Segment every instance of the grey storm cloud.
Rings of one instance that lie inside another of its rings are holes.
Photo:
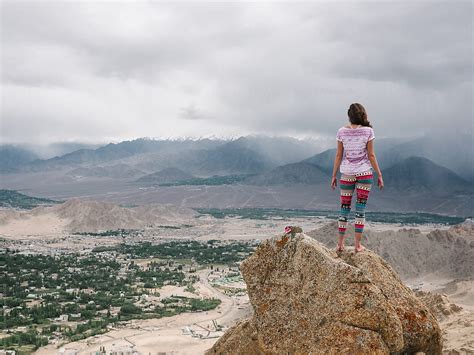
[[[201,136],[235,136],[252,133],[285,134],[301,137],[331,137],[347,119],[347,106],[354,101],[363,103],[379,136],[422,135],[428,127],[472,129],[472,1],[423,1],[244,2],[142,2],[74,1],[1,1],[1,140],[6,142],[95,141],[126,139],[144,136],[158,137]]]

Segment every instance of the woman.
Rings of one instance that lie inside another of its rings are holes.
[[[334,162],[331,184],[332,189],[336,189],[337,181],[336,175],[339,168],[341,174],[340,183],[340,197],[341,207],[338,222],[339,239],[336,251],[342,251],[344,247],[344,241],[348,218],[351,208],[352,196],[355,189],[357,198],[355,205],[356,209],[355,214],[355,253],[359,252],[365,249],[361,244],[361,239],[365,221],[365,209],[370,190],[373,183],[373,168],[378,176],[378,185],[381,190],[384,186],[382,175],[375,154],[373,140],[375,137],[373,128],[368,120],[365,108],[360,103],[352,103],[348,109],[349,124],[339,129],[336,136],[337,142],[337,150]]]

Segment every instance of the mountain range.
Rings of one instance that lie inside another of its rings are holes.
[[[330,174],[336,149],[325,149],[317,142],[285,137],[247,136],[232,140],[218,139],[210,139],[156,140],[144,138],[116,143],[112,143],[99,147],[76,144],[54,146],[50,151],[68,151],[66,153],[47,159],[41,159],[45,149],[33,150],[21,146],[7,145],[0,145],[0,172],[21,172],[59,170],[85,167],[92,168],[116,165],[119,169],[126,169],[125,164],[136,170],[137,174],[147,175],[169,167],[175,167],[197,176],[203,177],[226,174],[261,173],[282,165],[304,161],[317,165]],[[455,146],[446,140],[422,137],[412,139],[382,138],[376,142],[377,157],[382,170],[412,156],[420,156],[431,160],[437,164],[450,169],[465,179],[472,179],[474,175],[473,138],[468,134],[459,134]],[[109,173],[83,172],[87,176],[107,176]],[[75,147],[82,148],[68,152]]]
[[[142,171],[146,174],[156,172],[165,168],[176,167],[200,177],[205,177],[213,175],[252,173],[261,172],[279,165],[301,160],[315,153],[318,149],[314,144],[288,137],[267,137],[249,136],[231,140],[210,139],[188,140],[161,140],[139,139],[117,143],[111,143],[95,149],[81,149],[48,159],[39,159],[34,155],[26,156],[27,150],[10,146],[8,159],[0,159],[0,169],[4,172],[27,172],[61,170],[82,167],[94,168],[120,164],[129,165],[131,168]],[[104,174],[91,171],[82,171],[87,176],[104,176]],[[124,165],[120,167],[125,169]]]
[[[73,184],[81,184],[80,191],[86,191],[88,182],[107,181],[117,181],[128,186],[221,185],[274,186],[329,185],[334,162],[335,148],[323,150],[314,142],[285,137],[248,136],[236,139],[164,140],[141,139],[108,144],[98,148],[83,148],[48,159],[39,159],[38,155],[22,148],[11,146],[0,146],[1,157],[0,161],[1,179],[10,182],[0,188],[29,189],[28,182],[18,187],[15,180],[27,176],[54,176],[56,181]],[[407,194],[411,196],[429,195],[444,197],[469,195],[473,193],[473,173],[472,154],[468,148],[470,143],[465,135],[459,137],[460,146],[451,146],[422,137],[414,139],[379,139],[376,144],[377,159],[382,170],[387,191],[395,194]]]

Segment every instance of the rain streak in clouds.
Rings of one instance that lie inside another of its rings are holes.
[[[103,141],[151,137],[236,136],[255,133],[309,137],[334,137],[336,130],[347,121],[347,107],[352,102],[364,103],[378,136],[411,136],[423,134],[429,126],[442,131],[449,127],[472,132],[472,1],[327,2],[281,3],[232,3],[90,2],[53,2],[1,1],[1,127],[0,138],[2,142]]]

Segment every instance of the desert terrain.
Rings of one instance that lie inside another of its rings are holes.
[[[216,240],[223,242],[255,242],[282,233],[286,225],[299,225],[309,235],[330,247],[335,247],[335,221],[320,217],[272,217],[265,219],[242,218],[238,216],[219,218],[201,214],[189,208],[159,205],[124,207],[109,203],[74,199],[58,205],[37,207],[28,211],[5,209],[0,211],[0,241],[2,249],[18,249],[23,253],[54,254],[82,252],[87,253],[98,247],[113,247],[125,242],[139,243],[144,241],[156,244],[174,241],[190,241],[206,242]],[[472,278],[474,233],[472,220],[454,226],[427,224],[405,226],[401,224],[367,222],[364,244],[388,261],[409,287],[420,293],[420,297],[428,304],[442,326],[444,341],[444,354],[474,354],[474,282]],[[208,265],[197,265],[197,277],[190,293],[184,286],[174,285],[163,286],[159,290],[161,300],[170,296],[219,299],[221,303],[215,308],[207,311],[182,313],[172,316],[153,319],[132,319],[109,326],[106,332],[73,342],[62,341],[40,347],[35,354],[87,354],[99,352],[105,347],[106,351],[147,354],[199,354],[210,348],[229,326],[253,313],[245,293],[228,294],[213,281],[220,277],[220,273]],[[108,235],[100,236],[96,232],[127,227],[139,230],[139,234],[123,236]],[[137,259],[137,264],[147,265],[149,259]],[[349,249],[353,238],[348,237],[347,244]],[[241,280],[237,288],[246,288]],[[354,231],[348,228],[348,236]]]

